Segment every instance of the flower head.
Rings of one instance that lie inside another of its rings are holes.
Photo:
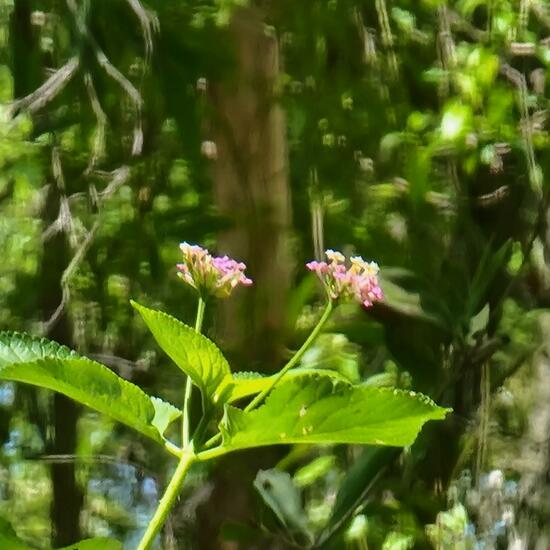
[[[252,280],[247,277],[244,272],[246,268],[245,264],[234,260],[227,256],[219,257],[212,256],[207,249],[184,242],[179,245],[183,255],[183,263],[177,264],[178,274],[185,282],[194,288],[202,295],[213,295],[217,297],[228,297],[238,285],[248,286],[252,284]]]
[[[374,302],[383,300],[383,292],[379,285],[378,278],[379,266],[374,262],[368,262],[359,256],[351,257],[348,266],[344,255],[338,251],[326,250],[326,255],[328,262],[313,261],[306,264],[307,268],[316,274],[327,290],[329,296],[331,300],[344,299],[348,300],[355,299],[367,307],[371,307]]]

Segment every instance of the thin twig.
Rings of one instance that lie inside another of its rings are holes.
[[[89,174],[104,154],[105,150],[105,138],[107,123],[107,116],[102,107],[97,94],[91,73],[87,71],[84,75],[84,82],[91,106],[97,121],[97,128],[93,148],[92,155],[84,174]]]
[[[515,85],[518,91],[518,99],[521,119],[520,124],[525,144],[525,152],[528,169],[529,179],[532,189],[537,195],[538,199],[542,198],[542,190],[541,179],[536,161],[533,142],[533,135],[532,125],[529,114],[528,103],[528,89],[525,76],[518,70],[506,63],[502,63],[500,71],[511,83]]]
[[[48,334],[59,320],[65,309],[70,299],[70,293],[69,282],[72,276],[83,260],[92,242],[99,227],[99,220],[95,220],[94,224],[84,240],[76,252],[71,261],[63,273],[61,278],[62,296],[61,302],[48,320],[44,322],[42,330],[43,334]]]
[[[158,32],[160,27],[158,18],[155,13],[148,10],[143,6],[139,0],[126,0],[129,5],[139,19],[142,29],[145,44],[146,64],[149,64],[153,51],[153,41],[152,37],[154,32]]]

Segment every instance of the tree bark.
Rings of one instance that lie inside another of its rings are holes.
[[[238,292],[221,305],[216,332],[223,342],[224,348],[231,348],[242,360],[241,364],[261,370],[271,370],[281,362],[284,337],[286,303],[290,285],[291,267],[289,240],[291,214],[285,115],[276,98],[276,85],[279,74],[278,42],[274,35],[267,32],[263,13],[253,7],[235,11],[229,30],[234,49],[236,66],[229,80],[211,85],[209,93],[213,110],[212,135],[206,136],[216,144],[213,162],[214,193],[219,212],[229,221],[229,227],[219,235],[219,252],[244,261],[254,282],[252,287]],[[225,459],[215,474],[213,491],[208,503],[198,511],[197,544],[202,549],[237,548],[236,543],[221,542],[217,535],[224,521],[249,519],[255,507],[252,483],[257,470],[275,462],[278,451],[265,449],[252,454],[244,465],[242,458],[230,457]]]
[[[288,177],[285,115],[276,98],[276,85],[279,74],[278,42],[274,35],[267,32],[262,13],[257,9],[249,8],[236,11],[230,26],[230,33],[235,48],[236,70],[232,79],[212,86],[210,92],[214,111],[213,134],[217,157],[213,165],[213,176],[216,201],[221,213],[229,221],[230,227],[219,236],[219,249],[223,252],[245,260],[255,285],[226,302],[223,307],[221,322],[221,334],[226,343],[238,350],[246,350],[245,357],[266,366],[275,364],[281,353],[285,308],[291,273],[288,237],[291,217],[290,196]],[[247,315],[238,314],[243,309]]]

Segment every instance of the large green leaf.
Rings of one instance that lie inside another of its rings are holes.
[[[258,409],[248,412],[227,405],[221,428],[223,437],[223,447],[229,451],[267,445],[295,443],[334,443],[406,446],[412,444],[424,423],[430,420],[443,419],[449,410],[439,407],[426,396],[395,389],[344,385],[316,376],[288,380],[276,387],[267,399],[266,403]]]
[[[230,368],[228,363],[217,346],[208,338],[166,313],[148,308],[132,301],[132,305],[140,314],[159,345],[181,370],[183,370],[200,389],[209,401],[216,402],[216,391],[226,376],[230,374]]]
[[[56,391],[111,417],[133,428],[158,442],[164,441],[157,425],[164,429],[169,424],[167,419],[173,419],[175,414],[173,410],[168,412],[166,403],[161,412],[162,420],[151,398],[135,385],[123,379],[102,364],[80,356],[69,349],[54,342],[17,333],[0,333],[0,379],[26,383]]]

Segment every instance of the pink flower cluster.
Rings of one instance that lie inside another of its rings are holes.
[[[183,255],[183,263],[177,264],[178,274],[185,282],[197,290],[202,296],[211,295],[223,298],[229,296],[238,285],[248,286],[252,284],[252,280],[245,276],[244,272],[246,268],[246,264],[233,260],[227,256],[219,257],[212,256],[207,249],[184,242],[179,245]]]
[[[379,266],[374,262],[367,262],[360,256],[350,257],[349,268],[346,264],[346,257],[338,251],[326,250],[327,262],[312,261],[306,264],[308,269],[316,274],[327,290],[329,296],[331,300],[344,299],[348,300],[355,299],[366,307],[370,307],[375,302],[383,299],[383,292],[379,285],[378,278]]]

